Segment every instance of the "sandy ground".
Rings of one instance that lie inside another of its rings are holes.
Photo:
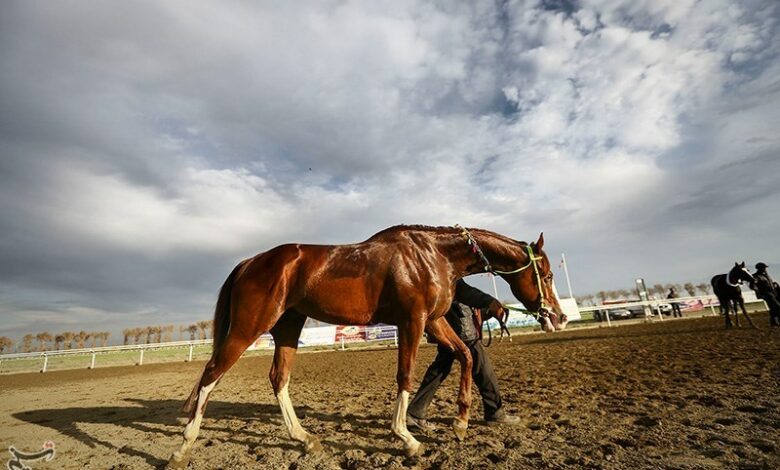
[[[753,316],[762,329],[724,330],[719,317],[564,332],[551,335],[526,335],[491,347],[507,410],[523,418],[520,426],[487,427],[478,420],[482,413],[478,397],[467,439],[462,445],[455,442],[449,426],[455,411],[456,379],[452,376],[440,391],[429,412],[437,430],[416,435],[428,448],[422,457],[407,460],[389,428],[395,394],[395,350],[335,352],[300,354],[293,374],[291,396],[305,428],[321,437],[326,452],[310,455],[288,438],[267,378],[271,357],[245,357],[230,371],[212,395],[190,468],[287,468],[291,469],[370,468],[583,468],[626,469],[780,468],[780,329],[769,329],[766,314]],[[0,376],[0,445],[27,451],[39,450],[46,439],[55,442],[57,453],[51,462],[29,462],[31,468],[162,468],[180,441],[183,421],[178,410],[201,370],[202,362]],[[418,381],[436,349],[426,346],[419,354]],[[4,451],[1,464],[11,456]]]

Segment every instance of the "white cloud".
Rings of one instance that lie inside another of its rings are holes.
[[[666,250],[709,259],[737,240],[737,231],[723,220],[757,218],[778,196],[767,178],[780,145],[774,123],[778,122],[778,8],[775,2],[649,0],[620,2],[587,0],[573,14],[543,9],[534,1],[512,3],[499,12],[494,1],[434,6],[425,2],[255,4],[190,2],[93,3],[87,16],[78,2],[47,10],[32,4],[16,5],[3,15],[0,53],[6,65],[0,73],[2,115],[0,200],[2,260],[16,269],[0,270],[0,285],[55,289],[111,316],[142,310],[126,296],[114,309],[104,297],[90,305],[90,284],[120,272],[139,303],[181,313],[204,299],[200,291],[236,260],[285,241],[354,242],[395,223],[464,224],[492,228],[526,240],[545,230],[552,249],[577,250],[611,269],[596,269],[583,284],[586,291],[633,276],[637,265],[670,281],[700,276],[706,262],[680,263],[668,272],[670,260],[648,255],[645,247],[662,239]],[[172,283],[180,297],[198,298],[193,304],[177,304],[170,292],[150,291],[139,273],[156,270],[155,283]],[[773,243],[761,240],[745,256],[780,257]],[[86,266],[79,276],[41,274],[67,272],[61,266]],[[94,268],[99,254],[122,259]],[[777,222],[762,220],[761,230],[777,232]],[[738,180],[740,191],[712,189]]]

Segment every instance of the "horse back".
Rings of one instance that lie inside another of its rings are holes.
[[[443,314],[451,301],[452,294],[449,262],[423,237],[397,237],[393,238],[373,238],[361,243],[348,245],[296,245],[298,255],[295,260],[295,284],[287,299],[287,303],[310,317],[331,323],[354,324],[386,323],[397,324],[405,313],[417,308],[424,308],[428,314]]]

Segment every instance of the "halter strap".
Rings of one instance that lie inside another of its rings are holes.
[[[528,268],[533,264],[538,276],[538,272],[535,261],[542,259],[540,257],[534,257],[530,244],[528,247],[529,261],[526,265],[511,271],[503,271],[494,269],[474,238],[468,230],[457,224],[453,227],[460,231],[461,235],[466,238],[467,242],[472,248],[472,252],[476,254],[484,264],[484,271],[496,274],[516,274]]]
[[[537,262],[543,257],[534,255],[532,246],[529,243],[526,248],[529,257],[529,261],[526,265],[511,271],[503,271],[494,269],[474,238],[468,230],[457,224],[453,226],[466,238],[467,242],[472,248],[472,252],[476,254],[484,264],[484,271],[494,274],[515,274],[533,266],[535,274],[537,286],[541,298],[539,311],[533,313],[529,310],[512,307],[502,304],[503,307],[509,310],[520,311],[534,316],[537,321],[544,316],[541,311],[546,310],[545,294]]]
[[[729,278],[730,278],[730,271],[725,274],[725,281],[727,285],[734,287],[736,287],[742,284],[741,280],[738,279],[736,283],[732,283]]]

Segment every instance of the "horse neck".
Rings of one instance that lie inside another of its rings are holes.
[[[493,269],[502,270],[510,270],[515,269],[528,261],[528,255],[524,244],[485,230],[477,229],[468,229]],[[458,229],[454,229],[452,233],[448,233],[441,237],[439,248],[448,258],[453,265],[455,271],[463,276],[485,272],[485,264]]]

